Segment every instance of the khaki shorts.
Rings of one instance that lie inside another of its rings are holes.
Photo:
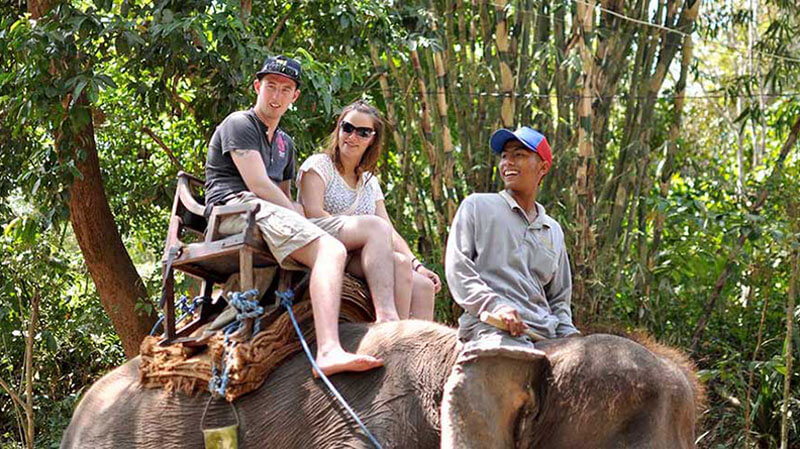
[[[232,205],[250,203],[259,203],[259,210],[256,215],[256,223],[264,240],[281,267],[288,269],[300,269],[305,268],[296,262],[289,256],[297,250],[311,243],[318,238],[328,233],[337,236],[342,224],[341,217],[329,217],[318,219],[318,224],[313,223],[296,212],[258,198],[253,192],[244,191],[226,199],[225,204]],[[219,224],[219,232],[226,235],[235,234],[243,231],[246,225],[246,219],[244,214],[225,217]]]
[[[339,234],[344,223],[345,218],[341,216],[334,215],[332,216],[317,218],[309,218],[309,221],[337,239],[339,238]]]

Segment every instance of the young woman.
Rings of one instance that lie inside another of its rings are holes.
[[[393,227],[385,206],[383,194],[374,173],[381,153],[384,134],[384,121],[377,109],[359,99],[343,109],[322,153],[311,156],[300,167],[297,177],[298,195],[307,216],[314,222],[330,216],[343,216],[341,228],[332,232],[351,251],[360,250],[360,257],[352,258],[347,267],[348,272],[366,277],[371,290],[370,276],[374,279],[380,276],[376,272],[386,273],[387,263],[394,263],[393,289],[395,305],[400,318],[433,319],[434,296],[441,288],[440,279],[414,256],[408,245]],[[392,253],[379,258],[366,252],[370,245],[381,246],[388,241]],[[331,232],[329,225],[325,230]]]

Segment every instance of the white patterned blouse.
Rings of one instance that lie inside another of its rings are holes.
[[[377,178],[369,172],[364,172],[355,189],[350,187],[338,172],[332,160],[327,154],[321,153],[313,155],[306,159],[299,169],[296,180],[298,191],[298,199],[302,199],[301,181],[304,174],[309,171],[313,171],[321,177],[325,186],[323,209],[332,215],[370,215],[375,214],[377,201],[383,200],[384,196]]]

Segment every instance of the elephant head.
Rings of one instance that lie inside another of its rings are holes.
[[[546,357],[531,355],[521,351],[506,350],[504,354],[496,350],[477,351],[455,364],[447,381],[442,408],[442,448],[594,448],[598,449],[633,448],[674,449],[693,448],[696,410],[702,402],[702,390],[687,359],[674,350],[646,341],[646,346],[619,336],[597,334],[589,336],[545,341],[536,345],[546,353]]]

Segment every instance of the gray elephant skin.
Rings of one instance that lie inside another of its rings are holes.
[[[629,339],[606,334],[547,341],[536,345],[548,355],[536,363],[491,354],[477,361],[472,370],[469,364],[454,366],[459,350],[455,330],[434,323],[411,320],[377,325],[343,324],[340,329],[343,345],[350,350],[381,356],[386,367],[363,373],[346,373],[333,376],[332,381],[385,448],[586,448],[590,449],[633,448],[678,449],[694,447],[695,421],[702,394],[691,366],[683,356],[657,345],[644,346]],[[195,397],[140,387],[137,357],[98,380],[81,400],[64,435],[61,448],[203,448],[201,420],[209,395]],[[270,375],[261,388],[235,401],[239,422],[239,448],[367,448],[372,446],[339,404],[327,393],[321,381],[314,379],[304,353],[293,355]],[[232,411],[223,400],[212,401],[204,427],[220,427],[234,423]],[[474,388],[461,391],[457,386],[466,383]],[[442,408],[443,397],[449,403]]]

